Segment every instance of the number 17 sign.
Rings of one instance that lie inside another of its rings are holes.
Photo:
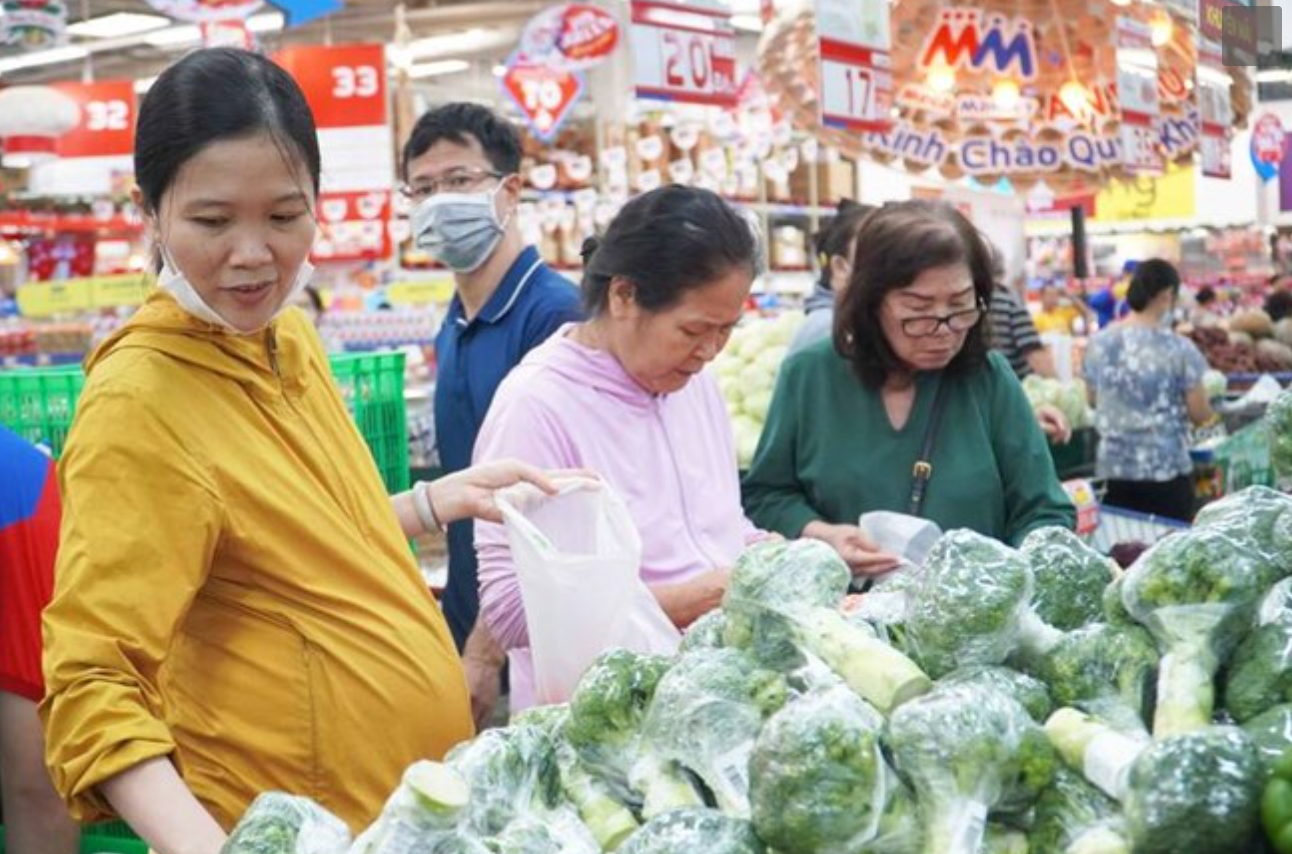
[[[819,55],[820,106],[822,123],[827,126],[862,132],[887,130],[891,122],[892,80],[890,47],[891,39],[888,3],[871,0],[815,0]]]

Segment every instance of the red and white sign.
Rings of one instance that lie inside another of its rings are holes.
[[[1199,148],[1202,172],[1205,176],[1228,179],[1232,177],[1232,109],[1228,72],[1223,66],[1220,46],[1212,41],[1200,40],[1195,85],[1200,125]]]
[[[319,234],[311,257],[315,261],[345,261],[380,260],[390,257],[392,246],[388,224],[391,219],[391,192],[385,191],[326,193],[320,195],[318,208]]]
[[[893,95],[890,47],[891,39],[888,3],[867,0],[815,0],[819,55],[820,109],[823,125],[862,132],[885,131],[890,127]]]
[[[1117,77],[1118,97],[1122,113],[1120,131],[1124,169],[1135,174],[1163,174],[1166,160],[1160,148],[1160,136],[1156,127],[1161,112],[1158,82],[1158,63],[1149,26],[1141,21],[1125,17],[1117,19]]]
[[[668,2],[633,0],[631,36],[637,96],[645,98],[730,107],[737,103],[736,42],[730,8],[723,0],[672,0]]]
[[[525,116],[530,127],[539,138],[545,141],[552,139],[583,90],[583,79],[576,73],[547,66],[514,56],[508,61],[507,70],[501,81],[501,85]]]
[[[396,179],[393,133],[388,119],[390,115],[384,46],[374,44],[347,44],[332,46],[299,46],[287,48],[275,55],[274,60],[293,76],[301,86],[315,116],[322,155],[323,190],[327,192],[360,192],[391,189]]]
[[[191,22],[204,22],[246,17],[263,5],[263,0],[147,0],[148,4],[168,17]]]
[[[1279,117],[1273,113],[1267,112],[1261,115],[1253,127],[1251,147],[1254,158],[1264,164],[1279,164],[1285,156],[1286,137],[1285,130]]]
[[[571,72],[590,69],[609,57],[619,44],[620,28],[614,16],[602,8],[586,3],[566,3],[542,11],[529,22],[522,34],[519,51],[523,57],[533,63]]]
[[[79,107],[79,123],[56,140],[54,148],[57,159],[34,165],[29,176],[29,188],[32,192],[50,195],[108,195],[118,192],[133,172],[133,156],[136,113],[136,98],[133,82],[128,80],[88,83],[68,82],[48,84],[53,88],[73,99]]]

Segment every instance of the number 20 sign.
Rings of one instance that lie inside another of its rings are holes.
[[[637,94],[641,97],[720,106],[734,106],[737,101],[735,34],[730,22],[730,12],[724,5],[708,0],[693,0],[691,5],[635,0],[632,4],[633,22],[631,32]]]

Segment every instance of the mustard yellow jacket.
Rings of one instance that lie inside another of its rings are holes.
[[[228,830],[259,791],[275,789],[311,796],[360,831],[375,817],[406,766],[420,758],[435,758],[472,733],[466,683],[445,622],[417,570],[377,470],[330,377],[327,359],[305,315],[291,309],[259,336],[232,336],[191,317],[160,292],[89,359],[87,385],[59,468],[65,508],[54,599],[44,615],[47,759],[56,785],[82,821],[110,812],[95,785],[149,758],[170,755],[193,792]]]

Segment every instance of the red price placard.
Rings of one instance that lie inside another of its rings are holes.
[[[104,81],[92,83],[56,83],[51,86],[75,99],[80,108],[80,121],[76,127],[58,139],[57,154],[64,158],[97,157],[129,155],[133,154],[136,105],[133,81]]]
[[[554,136],[583,89],[582,79],[575,73],[529,62],[513,57],[502,80],[502,87],[524,114],[532,130],[543,140],[549,140]]]
[[[737,102],[735,34],[730,22],[730,11],[716,4],[702,2],[691,5],[633,0],[631,34],[637,94],[641,97],[711,105],[734,106]]]
[[[274,60],[295,78],[302,88],[310,105],[318,128],[364,127],[387,124],[388,105],[384,47],[375,43],[331,46],[300,46],[287,48],[275,55]]]

